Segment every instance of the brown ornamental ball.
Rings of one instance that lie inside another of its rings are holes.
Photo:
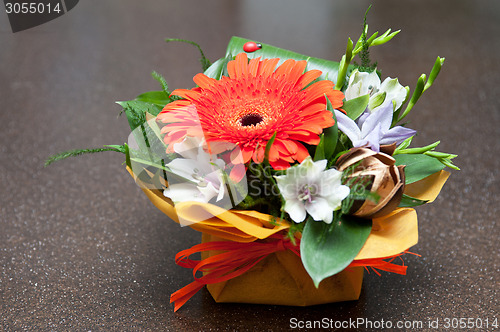
[[[378,203],[371,199],[358,200],[354,200],[351,208],[349,214],[364,218],[375,218],[387,215],[397,208],[401,200],[404,191],[405,181],[404,166],[395,166],[395,160],[391,155],[381,152],[376,152],[366,148],[353,148],[339,158],[336,164],[339,171],[348,171],[347,177],[347,184],[353,188],[360,184],[367,190],[378,195]]]

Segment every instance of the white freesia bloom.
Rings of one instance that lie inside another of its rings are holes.
[[[290,216],[293,221],[299,223],[304,221],[307,213],[316,221],[322,220],[326,223],[331,224],[333,217],[333,211],[340,209],[342,200],[346,198],[350,191],[349,187],[341,184],[342,172],[332,169],[325,170],[327,165],[327,160],[321,160],[314,163],[309,155],[301,164],[287,169],[286,174],[281,176],[275,176],[278,187],[285,201],[284,209]]]
[[[407,90],[399,83],[397,78],[392,79],[389,77],[382,82],[375,71],[370,73],[366,72],[359,72],[356,68],[351,74],[348,86],[345,91],[345,99],[350,100],[365,95],[370,94],[370,99],[368,105],[369,112],[373,112],[380,108],[383,105],[390,102],[394,102],[395,106],[394,110],[397,110],[403,103],[407,96]]]
[[[196,201],[206,203],[215,197],[217,202],[221,200],[225,194],[223,172],[226,163],[223,160],[216,158],[205,151],[203,142],[196,138],[190,137],[186,137],[182,142],[174,144],[174,151],[184,158],[175,159],[166,165],[172,173],[181,178],[181,180],[175,178],[176,184],[169,180],[169,187],[164,190],[164,195],[170,198],[175,203],[187,201]]]

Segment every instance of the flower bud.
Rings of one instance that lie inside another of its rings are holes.
[[[403,194],[405,182],[404,166],[396,166],[394,158],[386,153],[380,152],[376,152],[366,148],[353,148],[339,158],[337,162],[337,166],[340,171],[344,171],[348,168],[347,180],[351,187],[355,187],[358,184],[364,185],[365,189],[378,196],[378,201],[369,198],[362,200],[354,200],[349,213],[356,216],[366,218],[375,218],[384,216],[392,212],[399,204]]]

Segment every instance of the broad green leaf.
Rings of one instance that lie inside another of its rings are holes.
[[[136,100],[144,102],[153,104],[159,107],[161,111],[167,104],[171,102],[171,99],[170,99],[168,94],[164,91],[152,91],[144,93],[136,97]],[[152,114],[156,116],[158,114]]]
[[[342,107],[346,112],[348,117],[352,119],[353,120],[355,120],[365,111],[369,101],[370,97],[369,95],[364,95],[344,102],[343,106]]]
[[[322,59],[311,57],[276,47],[268,44],[261,43],[263,47],[255,52],[247,53],[249,59],[261,57],[264,58],[281,58],[279,64],[283,63],[286,59],[307,60],[308,63],[307,70],[317,69],[323,72],[319,79],[322,80],[328,79],[334,82],[337,78],[339,67],[339,63],[334,61],[330,61]],[[247,42],[253,40],[246,39],[239,37],[232,37],[227,48],[226,55],[236,55],[243,52],[243,45]],[[354,66],[350,66],[347,75],[354,69]]]
[[[406,184],[412,183],[420,180],[443,169],[445,166],[438,160],[432,157],[421,154],[400,154],[393,156],[396,160],[396,165],[406,165],[404,170],[406,179]]]
[[[340,220],[329,225],[321,221],[315,221],[310,218],[307,220],[302,235],[300,247],[301,257],[304,266],[306,270],[311,277],[317,288],[322,280],[338,273],[345,269],[354,259],[364,245],[371,230],[372,225],[371,220],[362,219],[344,215]]]
[[[422,205],[428,202],[428,200],[422,200],[403,194],[401,201],[398,207],[413,207]]]
[[[329,99],[326,97],[327,103],[327,108],[332,114],[333,118],[335,122],[333,126],[328,128],[324,128],[324,145],[323,143],[324,156],[328,161],[334,153],[337,146],[338,136],[338,126],[337,121],[333,107]]]

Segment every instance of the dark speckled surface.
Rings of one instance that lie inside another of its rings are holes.
[[[138,330],[200,331],[211,330],[287,330],[293,317],[302,320],[332,319],[338,321],[361,318],[373,321],[422,321],[427,330],[429,320],[464,317],[491,321],[498,317],[498,253],[500,190],[500,57],[500,3],[496,1],[375,1],[368,20],[371,30],[399,29],[403,32],[387,45],[371,51],[385,76],[397,76],[404,85],[414,86],[417,76],[429,70],[438,54],[447,60],[435,86],[427,92],[409,117],[411,127],[420,130],[415,142],[420,146],[441,139],[441,150],[458,153],[461,172],[454,172],[436,203],[419,208],[420,243],[412,249],[423,257],[407,256],[408,276],[366,274],[360,301],[303,308],[233,304],[215,304],[206,290],[199,293],[176,314],[169,302],[169,295],[190,281],[190,272],[174,265],[174,254],[199,242],[199,233],[181,228],[153,208],[123,168],[121,154],[111,153],[68,160],[43,169],[43,162],[50,154],[69,149],[123,143],[128,137],[128,126],[114,101],[130,99],[140,93],[158,88],[149,75],[153,69],[165,75],[171,87],[192,88],[192,78],[199,70],[196,50],[188,45],[163,43],[165,36],[198,40],[211,60],[222,56],[231,35],[244,36],[314,56],[338,60],[343,52],[347,36],[357,37],[368,1],[292,1],[288,0],[206,1],[108,1],[82,1],[69,13],[50,23],[14,34],[10,31],[5,13],[0,13],[0,324],[6,331],[25,330],[121,331]]]

